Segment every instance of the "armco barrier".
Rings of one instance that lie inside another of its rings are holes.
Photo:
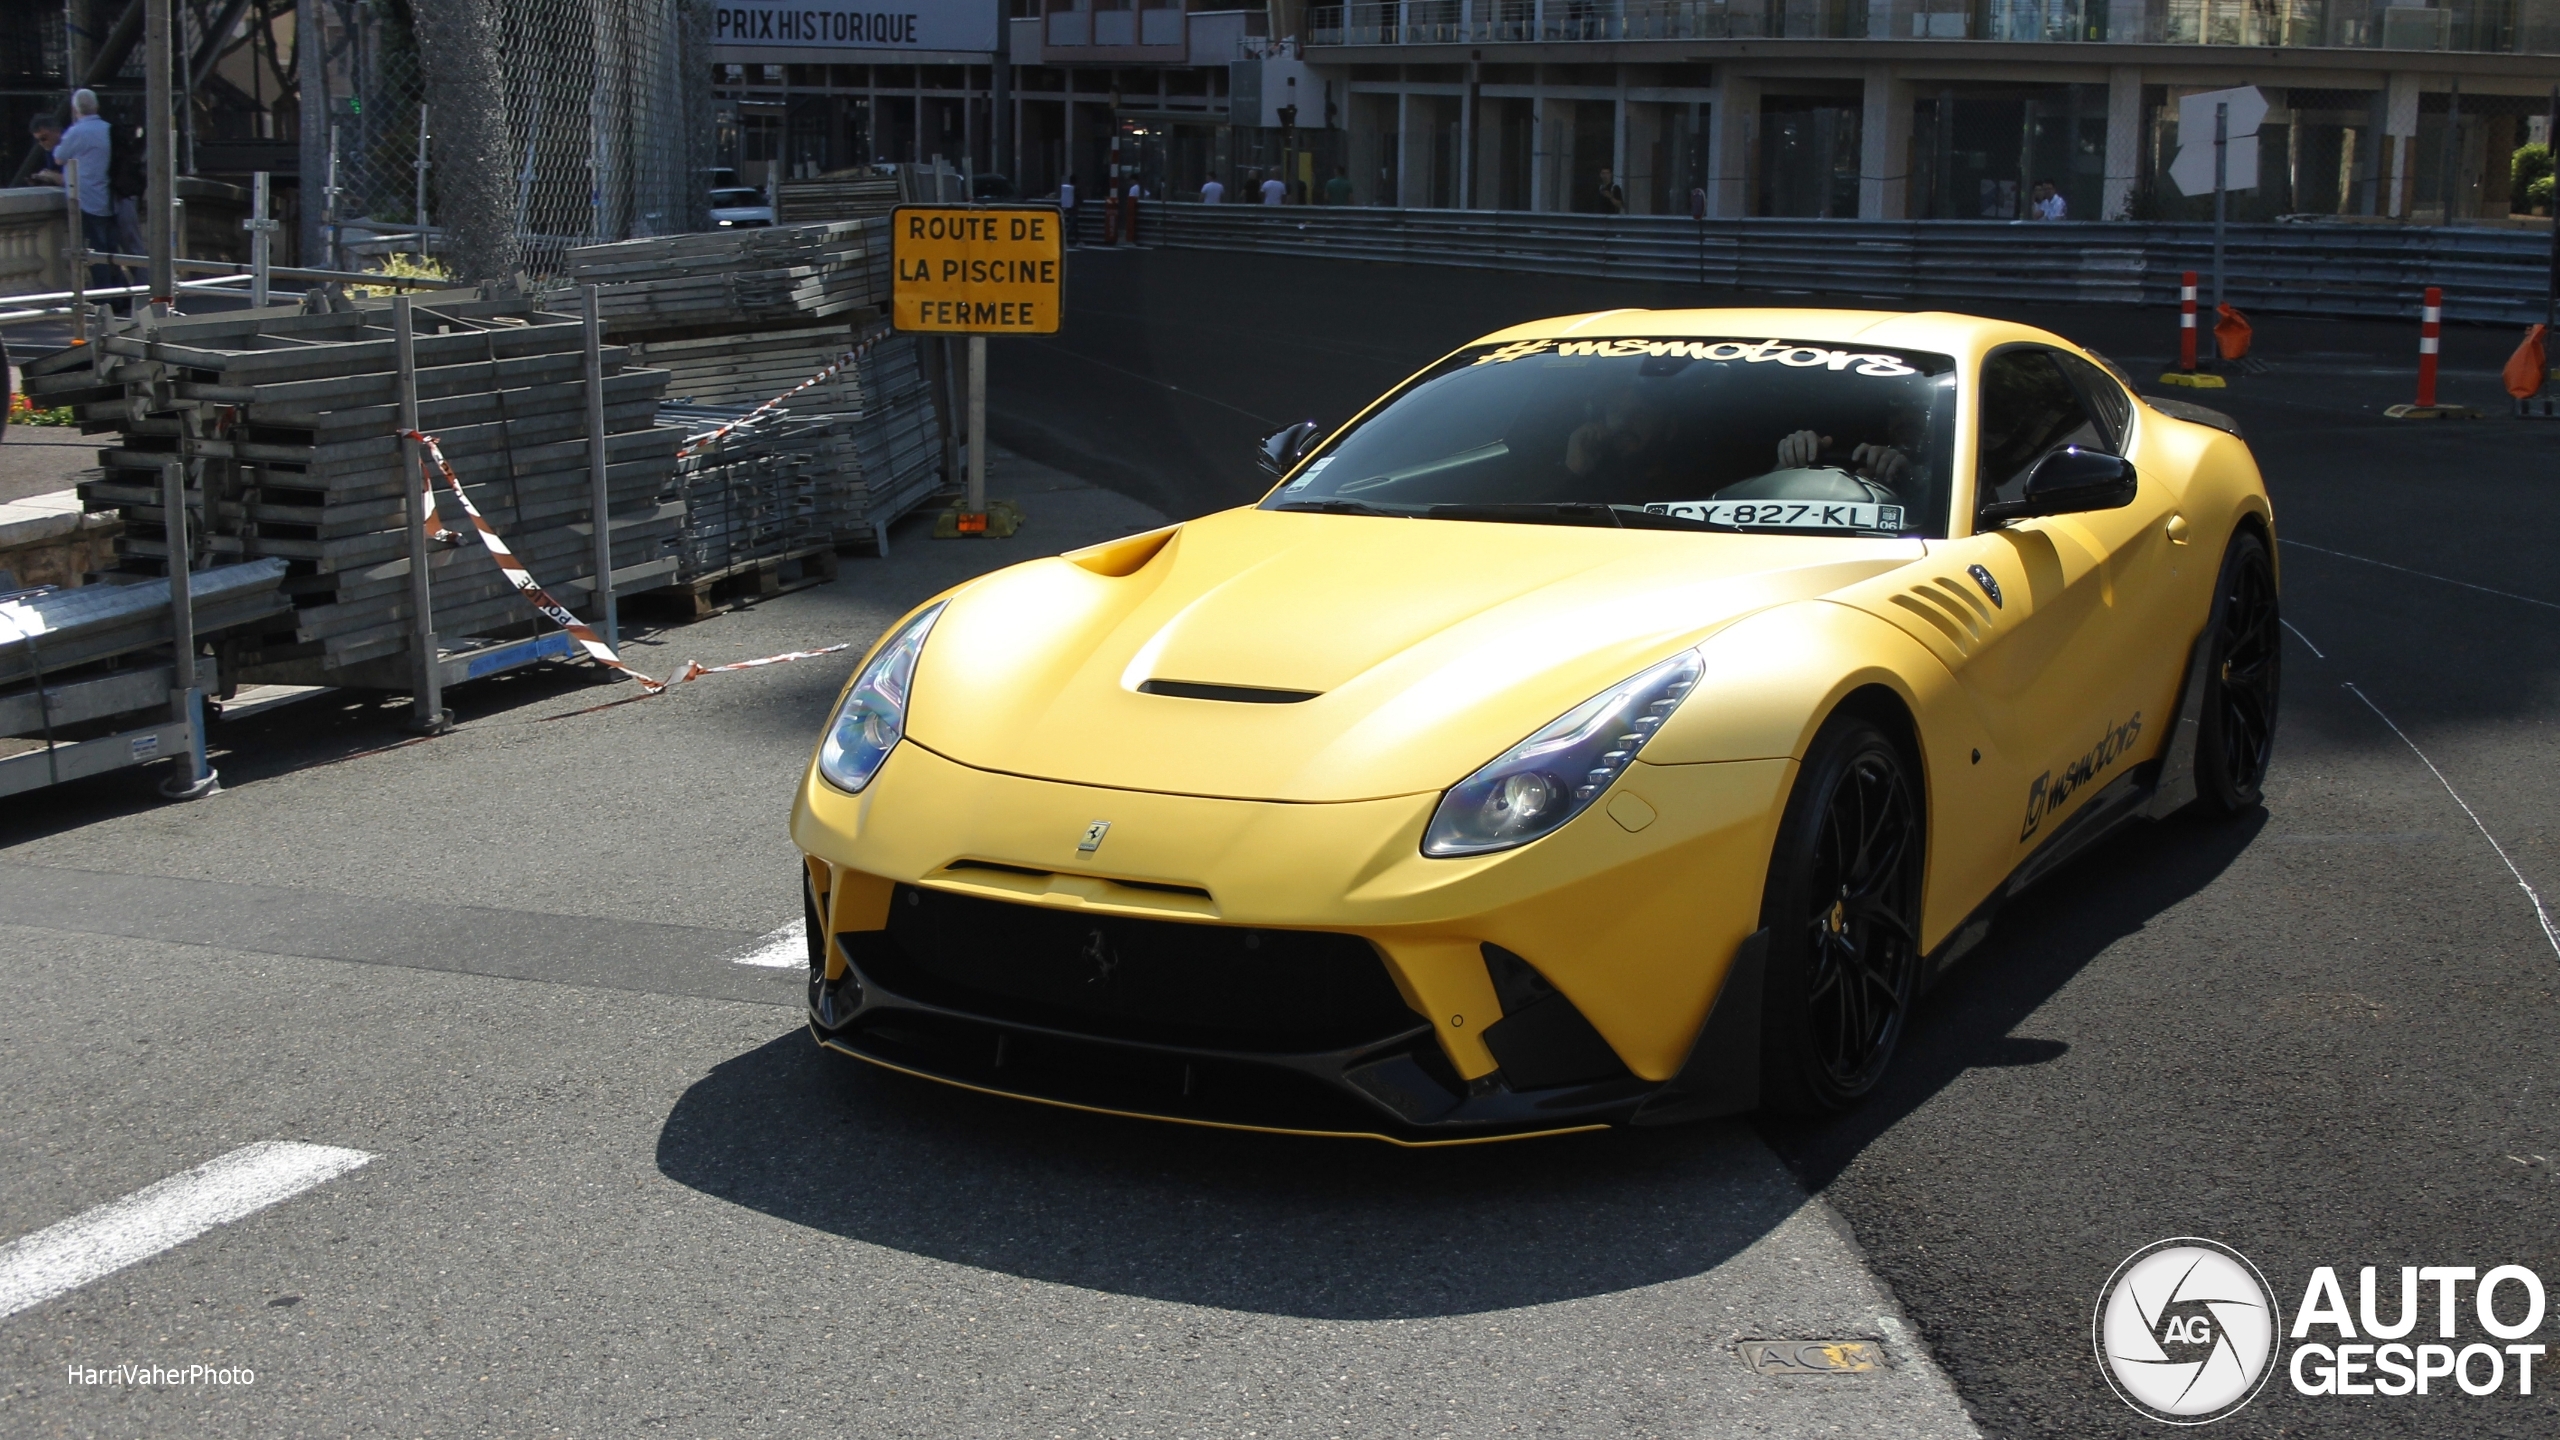
[[[1854,297],[1898,304],[1997,299],[2043,303],[2176,304],[2181,271],[2210,271],[2212,227],[2204,224],[1750,219],[1694,221],[1683,216],[1619,216],[1367,207],[1207,205],[1150,200],[1141,203],[1140,242],[1149,245],[1468,267]],[[2226,299],[2252,313],[2415,319],[2421,293],[2431,285],[2444,290],[2446,319],[2523,324],[2543,318],[2550,238],[2540,231],[2311,223],[2233,225],[2226,230]],[[1098,214],[1077,228],[1087,244],[1100,239]]]

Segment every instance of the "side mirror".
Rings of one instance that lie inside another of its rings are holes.
[[[2040,516],[2097,511],[2125,507],[2136,499],[2138,478],[2132,463],[2113,454],[2071,446],[2048,454],[2032,470],[2021,495],[2013,499],[1995,499],[1981,504],[1977,515],[1985,525]]]
[[[1322,438],[1324,431],[1317,421],[1307,420],[1289,426],[1265,438],[1259,446],[1258,461],[1263,470],[1276,476],[1287,472]]]

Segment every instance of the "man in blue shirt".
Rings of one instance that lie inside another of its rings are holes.
[[[98,99],[94,91],[83,87],[73,93],[74,122],[51,152],[55,167],[68,175],[70,164],[77,163],[76,177],[84,246],[92,252],[113,253],[115,246],[116,225],[110,184],[112,129],[98,114]],[[114,268],[101,262],[91,266],[90,285],[106,289],[119,284]]]

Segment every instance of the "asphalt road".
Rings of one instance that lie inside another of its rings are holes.
[[[2089,1357],[2089,1306],[2118,1260],[2165,1235],[2215,1236],[2255,1259],[2290,1313],[2310,1266],[2525,1264],[2560,1279],[2560,1140],[2548,1092],[2559,956],[2519,883],[2553,884],[2550,670],[2560,656],[2547,433],[2518,423],[2395,425],[2415,327],[2261,321],[2272,370],[2229,391],[2276,489],[2293,645],[2277,767],[2261,814],[2139,829],[2049,880],[1927,1001],[1892,1094],[1837,1125],[1718,1125],[1424,1155],[1067,1117],[875,1074],[806,1044],[789,971],[740,964],[797,910],[783,807],[843,666],[827,660],[736,674],[634,705],[581,671],[547,670],[458,689],[455,735],[402,745],[396,707],[338,696],[243,723],[215,801],[168,808],[130,775],[65,787],[0,814],[0,1240],[35,1233],[260,1140],[360,1149],[364,1167],[0,1320],[0,1434],[1690,1435],[2159,1433],[2113,1399]],[[1043,462],[999,469],[1035,521],[1018,541],[937,545],[903,530],[889,562],[849,562],[846,579],[635,646],[644,669],[869,638],[911,603],[977,568],[1252,498],[1252,440],[1289,419],[1338,417],[1448,347],[1516,318],[1617,305],[1700,304],[1697,293],[1469,272],[1169,252],[1077,255],[1066,335],[995,347],[996,437]],[[2221,1433],[2547,1435],[2545,1396],[2303,1400],[2278,1382]],[[1822,1378],[1752,1375],[1733,1348],[1751,1336],[1881,1341],[1886,1370]],[[2167,355],[2168,316],[2022,312],[2138,367]],[[254,1384],[138,1387],[73,1382],[65,1366],[249,1364]],[[2508,336],[2449,335],[2447,396],[2491,403]]]

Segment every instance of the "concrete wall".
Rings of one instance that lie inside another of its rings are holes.
[[[61,190],[49,187],[0,189],[0,294],[62,292],[69,287],[68,272],[60,256],[67,247],[66,200]]]

